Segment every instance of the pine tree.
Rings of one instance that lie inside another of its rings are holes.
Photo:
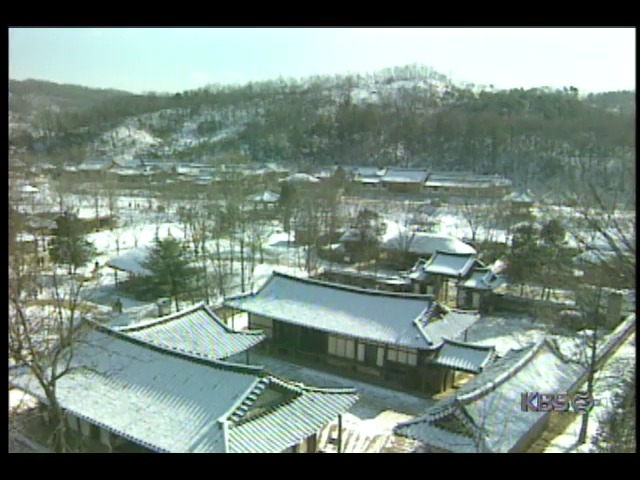
[[[179,309],[178,296],[189,291],[197,274],[195,268],[191,266],[188,252],[177,239],[170,236],[164,239],[157,238],[155,244],[143,266],[150,272],[148,287],[148,291],[157,297],[170,297],[174,299],[177,311]]]
[[[52,261],[56,264],[67,265],[69,270],[69,274],[75,274],[78,267],[84,266],[95,256],[96,252],[92,243],[86,240],[84,227],[80,219],[73,215],[65,212],[66,213],[56,219],[56,226],[53,234],[54,236],[51,243],[50,254]]]

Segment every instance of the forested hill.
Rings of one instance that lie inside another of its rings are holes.
[[[232,155],[248,161],[277,161],[306,166],[341,163],[421,166],[444,170],[462,170],[505,175],[522,184],[560,186],[579,169],[609,188],[627,189],[635,163],[635,92],[611,92],[583,95],[572,85],[562,89],[539,88],[502,91],[487,87],[452,84],[446,77],[425,66],[412,66],[388,69],[370,75],[320,76],[301,80],[281,79],[240,85],[214,86],[179,93],[135,95],[114,91],[103,91],[29,81],[10,81],[10,109],[13,120],[27,121],[33,128],[12,136],[11,142],[55,154],[72,147],[83,151],[74,160],[100,152],[127,154],[122,146],[144,134],[162,148],[133,150],[130,154],[193,161],[215,161]],[[50,106],[30,102],[34,95],[66,101],[52,101]]]

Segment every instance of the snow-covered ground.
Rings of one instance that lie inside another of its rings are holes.
[[[526,315],[517,315],[496,315],[484,316],[468,330],[467,342],[487,346],[494,346],[498,355],[503,356],[508,350],[522,348],[530,345],[538,341],[544,336],[546,331],[545,326],[534,322],[533,317]]]

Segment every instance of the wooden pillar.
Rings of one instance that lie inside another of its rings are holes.
[[[341,413],[338,417],[338,438],[337,453],[342,453],[342,417]]]

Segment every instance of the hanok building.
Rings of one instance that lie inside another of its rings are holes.
[[[119,285],[118,272],[122,272],[128,274],[124,281],[126,284],[122,287],[130,286],[135,287],[135,284],[138,283],[140,278],[149,276],[150,272],[143,266],[148,258],[150,251],[150,247],[136,247],[122,254],[108,260],[106,265],[114,270],[115,281],[117,286]],[[120,283],[124,283],[121,278]]]
[[[422,232],[408,231],[404,230],[388,236],[382,244],[381,249],[386,253],[388,257],[396,259],[410,266],[413,265],[421,258],[428,260],[438,252],[449,254],[474,255],[478,252],[471,246],[454,237],[444,235]]]
[[[474,253],[448,253],[437,251],[428,261],[421,259],[414,267],[413,271],[409,274],[409,278],[414,282],[414,291],[417,293],[425,293],[434,295],[438,298],[445,302],[449,301],[448,292],[449,281],[453,280],[457,284],[468,277],[478,262]]]
[[[379,189],[382,185],[382,178],[386,172],[385,168],[365,166],[366,167],[351,167],[351,174],[354,183],[358,184],[365,188],[372,189]]]
[[[422,192],[426,180],[428,176],[428,171],[421,169],[410,169],[394,168],[393,167],[387,169],[384,174],[380,179],[382,186],[391,192],[412,193]]]
[[[269,353],[286,356],[294,360],[374,383],[416,392],[438,392],[449,388],[454,381],[456,367],[452,365],[450,357],[445,363],[440,362],[438,354],[446,343],[464,335],[467,329],[479,319],[478,315],[446,309],[437,304],[431,296],[376,291],[296,277],[274,272],[271,278],[255,293],[227,298],[225,306],[248,313],[249,328],[262,330],[268,339],[264,345]],[[481,362],[475,365],[477,370],[483,368]]]
[[[525,451],[537,439],[549,420],[549,413],[533,411],[524,411],[523,394],[530,392],[553,393],[572,393],[584,378],[585,371],[583,367],[566,359],[545,339],[528,348],[510,351],[501,359],[493,363],[464,385],[455,393],[426,411],[415,419],[400,424],[393,430],[396,434],[409,437],[424,444],[420,451],[465,453],[482,452],[504,453]]]
[[[277,210],[279,203],[280,195],[270,191],[266,190],[249,196],[247,200],[252,204],[255,211],[267,211],[272,212]]]
[[[463,197],[486,198],[501,198],[510,193],[512,185],[511,180],[495,175],[478,175],[467,173],[449,172],[447,173],[431,173],[425,183],[425,193],[430,196],[439,197]]]
[[[457,284],[457,299],[456,303],[458,308],[477,310],[484,312],[490,307],[490,293],[506,283],[506,277],[498,273],[493,269],[489,267],[482,267],[479,261],[467,278]]]
[[[531,209],[534,203],[534,199],[530,192],[514,192],[505,197],[504,200],[509,203],[511,212],[512,215],[519,216],[527,216],[531,213]]]
[[[87,180],[102,180],[110,172],[119,167],[119,165],[115,160],[108,158],[99,158],[85,161],[77,167],[77,174]]]
[[[105,327],[92,324],[83,342],[75,347],[71,360],[73,368],[56,382],[57,399],[66,416],[69,428],[87,441],[91,450],[125,452],[212,453],[248,453],[315,452],[317,445],[317,433],[327,424],[341,415],[358,400],[354,389],[334,389],[314,388],[286,381],[268,374],[260,367],[234,364],[210,359],[198,358],[159,347]],[[26,370],[17,369],[9,384],[34,396],[45,405],[47,400],[35,377]]]

